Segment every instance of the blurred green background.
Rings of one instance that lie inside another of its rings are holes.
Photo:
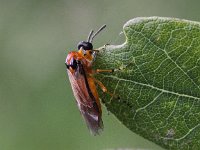
[[[130,19],[141,16],[160,16],[175,17],[198,21],[200,21],[199,15],[200,13],[200,1],[196,0],[127,0],[123,1],[109,0],[28,0],[0,0],[0,150],[102,150],[118,148],[144,149],[155,150],[163,150],[160,147],[131,132],[118,121],[112,114],[108,115],[105,107],[103,116],[105,128],[103,133],[99,136],[91,136],[87,128],[78,111],[66,73],[66,69],[64,64],[67,53],[76,48],[78,42],[87,38],[88,32],[92,29],[97,29],[103,24],[107,24],[107,29],[97,37],[94,43],[94,47],[100,47],[106,43],[117,44],[122,43],[123,39],[117,40],[122,37],[118,35],[122,30],[123,24]]]

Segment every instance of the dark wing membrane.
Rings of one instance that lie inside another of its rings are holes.
[[[102,131],[103,127],[103,122],[101,116],[98,111],[97,111],[95,107],[93,107],[91,108],[84,105],[79,105],[79,109],[83,117],[84,118],[87,125],[91,133],[91,134],[96,135],[100,133]]]
[[[103,124],[100,111],[96,102],[95,98],[92,93],[89,87],[84,68],[83,68],[82,64],[79,64],[79,65],[74,75],[69,71],[68,70],[68,74],[73,92],[76,99],[77,104],[82,115],[89,129],[93,135],[99,134],[99,133],[103,128]]]

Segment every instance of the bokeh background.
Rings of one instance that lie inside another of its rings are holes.
[[[182,18],[196,21],[200,21],[200,8],[200,1],[196,0],[120,0],[22,0],[0,0],[0,150],[109,150],[113,150],[117,148],[143,149],[154,150],[163,150],[160,147],[131,132],[118,121],[112,114],[108,115],[105,107],[103,115],[105,128],[103,133],[99,136],[91,136],[87,128],[78,111],[66,73],[66,69],[64,64],[65,58],[68,52],[75,49],[78,42],[87,38],[88,32],[92,29],[97,29],[103,24],[107,24],[107,29],[98,36],[94,42],[94,47],[100,47],[106,43],[117,44],[121,44],[124,40],[123,35],[119,35],[122,30],[123,24],[130,19],[141,16],[161,16]]]

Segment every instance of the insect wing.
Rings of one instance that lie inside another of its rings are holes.
[[[99,134],[99,133],[103,128],[103,124],[101,116],[101,113],[95,100],[95,98],[92,94],[91,96],[91,91],[89,87],[88,88],[88,83],[85,72],[83,68],[82,64],[80,64],[77,69],[75,73],[73,75],[68,69],[68,74],[73,92],[79,109],[90,131],[93,135]]]

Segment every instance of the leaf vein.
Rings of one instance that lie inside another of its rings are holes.
[[[168,58],[169,59],[178,67],[176,68],[179,68],[183,73],[184,74],[188,77],[195,86],[197,86],[198,89],[200,90],[200,89],[199,85],[196,84],[192,78],[190,78],[190,76],[176,63],[168,54],[165,49],[166,48],[161,48],[158,46],[152,41],[141,32],[135,31],[137,33],[138,32],[139,33],[146,39],[155,46],[159,49],[163,51]],[[168,40],[165,45],[165,47],[166,47],[169,41],[170,40]]]
[[[109,77],[114,79],[122,81],[129,82],[142,86],[148,87],[164,93],[169,93],[174,95],[183,97],[190,98],[198,100],[200,100],[200,97],[190,96],[192,95],[183,94],[171,91],[170,91],[156,87],[152,85],[148,84],[141,83],[139,82],[126,79],[120,78],[112,75],[108,76],[110,75],[104,75],[104,76],[109,78]]]

